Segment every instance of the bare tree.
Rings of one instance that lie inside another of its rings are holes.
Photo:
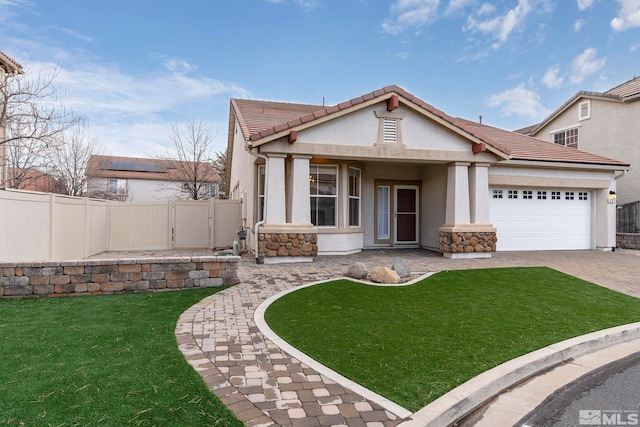
[[[60,90],[53,82],[60,71],[58,67],[49,75],[40,75],[35,79],[30,79],[24,74],[18,74],[8,75],[5,81],[0,81],[0,127],[6,130],[5,138],[0,143],[6,150],[6,159],[0,159],[5,165],[8,170],[12,168],[13,172],[8,182],[0,179],[0,188],[7,186],[15,188],[22,188],[32,175],[29,171],[46,169],[46,158],[43,154],[62,143],[62,135],[81,121],[82,117],[57,105],[57,96]]]
[[[227,179],[227,174],[228,170],[227,165],[228,157],[226,148],[224,151],[220,151],[216,152],[216,156],[213,160],[213,165],[217,172],[219,176],[218,193],[217,198],[228,198]]]
[[[177,124],[173,124],[170,139],[173,145],[173,150],[168,151],[168,159],[172,161],[172,165],[175,169],[176,180],[181,183],[184,191],[188,193],[189,198],[195,200],[210,198],[215,196],[214,190],[219,178],[212,162],[212,147],[215,137],[210,127],[206,126],[201,120],[197,123],[193,120],[181,128]]]
[[[85,194],[88,178],[85,173],[91,154],[100,154],[98,144],[96,140],[87,136],[84,127],[78,127],[67,138],[66,134],[62,140],[63,144],[50,148],[49,163],[52,176],[62,183],[65,194],[73,196],[81,196]]]

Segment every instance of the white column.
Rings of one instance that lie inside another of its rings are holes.
[[[267,224],[281,224],[286,223],[286,203],[285,180],[285,159],[286,155],[274,154],[268,154],[268,166],[267,170],[269,174],[266,178],[267,192],[266,208],[265,219]]]
[[[447,190],[446,209],[446,213],[445,220],[447,225],[451,226],[461,224],[470,224],[469,182],[469,175],[468,171],[470,163],[464,162],[456,162],[448,166]]]
[[[480,224],[490,224],[489,203],[489,195],[488,172],[489,164],[479,163],[475,163],[469,169],[469,180],[470,202],[470,217],[471,223]]]
[[[292,155],[292,177],[291,218],[292,224],[303,224],[308,225],[311,223],[310,214],[310,198],[309,167],[311,156],[297,155]]]

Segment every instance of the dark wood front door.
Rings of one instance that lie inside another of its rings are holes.
[[[397,243],[415,243],[417,240],[417,226],[418,212],[417,187],[411,186],[397,186],[396,189],[396,240]]]

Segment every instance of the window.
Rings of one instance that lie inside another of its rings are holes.
[[[378,186],[377,211],[377,238],[381,240],[390,239],[390,186]]]
[[[533,199],[533,191],[531,190],[523,190],[523,199]]]
[[[554,143],[572,148],[578,148],[578,127],[554,133],[553,135],[554,139]]]
[[[580,102],[578,105],[578,120],[585,120],[590,118],[590,100],[586,100],[588,101]]]
[[[108,190],[110,194],[119,195],[126,195],[127,193],[127,183],[126,179],[117,179],[113,178],[109,180],[108,186]]]
[[[349,204],[349,226],[354,227],[359,227],[361,214],[360,215],[361,197],[361,173],[360,169],[349,167],[349,188],[348,192]]]
[[[508,190],[508,198],[511,199],[517,199],[518,197],[518,191],[516,190]]]
[[[537,194],[537,199],[540,200],[546,200],[547,198],[547,192],[545,191],[538,191]]]
[[[265,196],[265,165],[258,165],[258,192],[257,190],[258,197],[258,208],[257,206],[258,211],[257,213],[258,221],[264,220]]]
[[[496,199],[502,199],[503,197],[503,190],[493,190],[493,198]]]
[[[578,195],[579,200],[588,200],[588,193],[586,192],[579,192]]]
[[[337,226],[337,166],[315,165],[311,165],[309,178],[310,182],[310,189],[311,221],[314,226]]]
[[[554,200],[560,200],[561,198],[561,192],[557,191],[552,191],[551,194],[551,199]]]
[[[574,192],[565,192],[565,200],[574,200]]]

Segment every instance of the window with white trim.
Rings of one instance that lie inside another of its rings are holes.
[[[559,191],[552,191],[551,194],[551,199],[554,200],[560,200],[561,198],[561,192]]]
[[[310,189],[311,221],[313,225],[320,227],[333,227],[337,226],[337,182],[338,170],[337,166],[323,165],[310,165]]]
[[[122,196],[127,194],[127,180],[123,179],[111,178],[108,183],[108,193],[115,195],[120,195]]]
[[[258,202],[257,213],[258,221],[262,221],[264,219],[265,197],[265,165],[258,165],[258,189],[257,193],[258,197]]]
[[[587,101],[580,102],[578,105],[578,120],[585,120],[590,118],[591,116],[590,104],[590,100],[585,100]]]
[[[565,200],[574,200],[574,192],[565,192]]]
[[[533,199],[533,191],[531,190],[524,190],[522,191],[523,195],[523,199]]]
[[[537,191],[537,199],[540,200],[546,200],[547,198],[547,192],[545,191]]]
[[[518,191],[516,190],[508,190],[508,199],[518,199]]]
[[[579,192],[578,195],[579,200],[588,200],[588,193],[586,192]]]
[[[578,128],[569,129],[557,132],[553,134],[554,143],[572,148],[578,148]]]
[[[503,197],[503,190],[493,190],[493,198],[496,199],[502,199]]]
[[[380,240],[385,240],[390,238],[390,186],[378,186],[377,209],[377,238]]]
[[[361,222],[360,217],[361,219],[361,170],[353,167],[349,167],[348,209],[349,225],[351,227],[359,227]]]

